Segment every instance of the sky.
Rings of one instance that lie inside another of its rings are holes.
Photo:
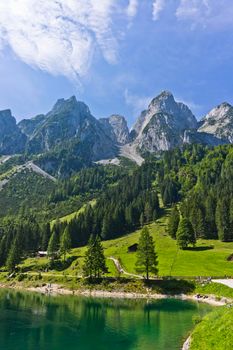
[[[134,122],[142,110],[148,106],[149,101],[163,90],[170,90],[177,100],[186,103],[199,119],[212,108],[225,100],[233,105],[233,0],[6,0],[0,0],[0,110],[10,108],[18,121],[50,110],[58,98],[67,98],[73,95],[87,104],[95,117],[105,117],[114,113],[126,116],[130,126]]]

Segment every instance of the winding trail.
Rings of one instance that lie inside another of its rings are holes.
[[[135,274],[129,273],[128,272],[124,270],[119,261],[119,260],[113,257],[108,257],[108,259],[112,260],[114,262],[115,266],[119,273],[120,273],[130,276],[138,278],[143,279],[143,276]]]
[[[231,288],[233,288],[233,279],[213,279],[212,282],[217,283],[218,283],[222,284]]]

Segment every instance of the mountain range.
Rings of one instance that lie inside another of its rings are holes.
[[[189,143],[200,143],[213,146],[228,143],[233,143],[233,107],[225,102],[214,108],[198,122],[188,106],[183,103],[175,101],[174,97],[169,91],[163,91],[151,101],[147,109],[143,111],[130,131],[127,125],[126,119],[122,116],[114,114],[107,118],[96,119],[91,113],[88,107],[85,103],[76,100],[74,96],[68,99],[59,99],[49,113],[42,114],[30,119],[24,119],[17,124],[10,110],[0,111],[0,155],[25,154],[36,158],[39,165],[50,173],[56,171],[60,172],[70,164],[74,164],[76,170],[93,162],[115,158],[122,155],[141,163],[145,154],[149,152],[159,152]]]

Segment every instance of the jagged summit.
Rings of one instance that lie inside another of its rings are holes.
[[[198,131],[203,132],[214,135],[220,138],[228,140],[231,143],[233,143],[233,108],[229,103],[225,102],[224,102],[219,105],[211,110],[201,121],[201,125],[198,130]]]
[[[107,118],[100,118],[99,120],[102,125],[105,129],[105,130],[111,137],[113,141],[120,145],[123,145],[129,142],[129,131],[127,123],[125,117],[117,114],[114,114]]]
[[[67,99],[61,98],[63,99],[58,99],[57,101],[50,112],[46,115],[50,116],[51,114],[58,113],[66,112],[74,110],[74,111],[87,114],[91,114],[89,108],[85,103],[81,101],[77,101],[76,97],[74,96],[71,97]]]
[[[150,102],[147,110],[143,111],[131,131],[131,135],[138,146],[139,149],[151,152],[170,149],[172,147],[182,144],[183,138],[184,130],[189,129],[197,128],[197,121],[188,106],[180,102],[175,101],[173,94],[168,91],[163,91]]]
[[[165,90],[152,99],[147,109],[143,111],[137,120],[130,133],[128,128],[126,119],[121,115],[113,114],[107,118],[96,119],[91,113],[89,107],[83,102],[77,100],[74,95],[67,99],[62,98],[58,100],[47,114],[42,114],[30,119],[25,119],[17,124],[9,109],[0,112],[0,154],[24,153],[45,155],[46,160],[45,169],[49,171],[46,164],[52,164],[56,159],[55,152],[61,152],[65,155],[68,151],[70,157],[80,164],[90,164],[94,161],[116,157],[120,154],[127,156],[141,164],[142,160],[141,155],[146,152],[156,152],[170,149],[188,143],[203,143],[209,145],[215,145],[225,143],[233,143],[233,107],[225,101],[211,110],[199,123],[188,106],[181,102],[176,101],[172,93]]]

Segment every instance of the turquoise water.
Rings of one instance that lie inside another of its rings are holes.
[[[180,349],[182,343],[193,326],[193,315],[202,315],[213,309],[208,305],[172,299],[149,302],[142,300],[123,300],[84,298],[73,296],[50,297],[32,293],[0,290],[0,350],[7,350],[136,350],[171,350]]]

